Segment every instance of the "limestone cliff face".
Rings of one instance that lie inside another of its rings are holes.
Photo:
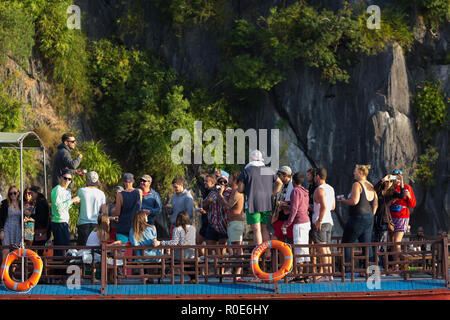
[[[450,95],[449,66],[444,64],[448,50],[450,32],[448,24],[440,33],[433,35],[419,24],[416,29],[416,41],[411,52],[405,54],[398,45],[394,45],[381,54],[370,57],[362,57],[351,73],[350,83],[331,86],[320,81],[318,71],[299,65],[293,66],[285,81],[266,93],[260,107],[242,112],[247,128],[281,128],[280,142],[281,164],[290,165],[294,171],[304,171],[311,166],[323,166],[329,170],[329,182],[339,194],[348,194],[353,180],[352,172],[355,164],[372,164],[369,179],[374,183],[393,169],[398,168],[404,170],[407,180],[412,173],[421,151],[414,122],[410,99],[415,92],[417,84],[426,78],[441,79],[445,94]],[[142,34],[133,38],[127,38],[126,42],[145,46],[162,54],[169,63],[182,76],[198,81],[209,81],[214,79],[221,61],[220,36],[213,28],[193,27],[176,36],[174,31],[148,2],[143,2],[142,8],[147,26]],[[443,130],[434,141],[440,155],[437,167],[436,187],[428,190],[413,184],[418,204],[412,215],[411,222],[413,231],[419,226],[424,226],[427,234],[434,234],[439,230],[450,230],[450,208],[448,184],[448,130]],[[78,0],[88,22],[83,25],[90,38],[96,39],[108,36],[117,31],[114,22],[126,8],[119,0],[97,1]],[[230,2],[228,9],[240,17],[253,20],[259,16],[268,14],[268,10],[274,5],[280,5],[280,1],[272,0]],[[347,209],[338,204],[336,212],[336,231],[338,235],[347,218]],[[337,9],[335,1],[322,0],[321,4],[328,8]],[[377,5],[384,6],[385,1],[378,1]],[[423,59],[424,53],[432,59]]]
[[[418,157],[418,146],[409,103],[409,91],[404,56],[400,47],[395,45],[383,54],[362,60],[353,71],[350,83],[329,87],[322,84],[317,73],[300,66],[289,74],[288,79],[269,93],[264,108],[255,111],[267,116],[256,117],[256,127],[274,127],[281,118],[289,124],[282,131],[282,149],[287,150],[283,155],[281,164],[288,164],[296,171],[306,172],[308,167],[325,167],[328,171],[328,182],[335,188],[336,194],[349,194],[353,178],[354,164],[371,164],[372,168],[369,177],[374,183],[388,172],[396,168],[401,168],[409,176]],[[347,207],[337,204],[335,219],[336,233],[339,233],[347,218]]]
[[[26,130],[37,130],[35,131],[46,130],[41,132],[44,135],[53,131],[61,132],[67,128],[66,122],[59,116],[57,106],[53,105],[51,101],[52,92],[54,92],[52,85],[46,80],[43,66],[41,61],[37,56],[30,59],[26,69],[19,66],[15,61],[7,56],[5,62],[0,65],[0,80],[4,87],[5,92],[15,99],[31,107],[31,115],[24,119]],[[48,149],[51,146],[45,145]]]
[[[281,128],[280,165],[290,165],[294,171],[304,172],[311,166],[324,167],[328,169],[329,182],[335,189],[337,194],[348,194],[353,180],[352,172],[355,164],[372,164],[369,179],[374,183],[387,173],[396,168],[403,169],[407,178],[411,175],[421,150],[416,132],[410,98],[415,93],[416,85],[426,78],[440,80],[445,93],[450,96],[449,66],[447,58],[450,29],[448,25],[435,35],[422,28],[416,28],[416,41],[411,52],[406,53],[396,44],[377,56],[361,57],[359,62],[350,72],[351,78],[348,84],[330,85],[321,81],[319,72],[299,64],[292,67],[286,80],[265,94],[260,107],[242,112],[246,128]],[[147,26],[142,34],[134,38],[127,38],[125,42],[147,47],[163,55],[166,61],[183,76],[198,81],[209,81],[214,79],[221,61],[221,52],[217,30],[194,27],[185,31],[179,37],[147,1],[142,1]],[[448,128],[444,129],[435,138],[433,142],[439,153],[435,188],[427,189],[413,183],[418,205],[413,211],[411,221],[413,231],[419,226],[424,226],[427,234],[435,234],[439,230],[450,231],[450,205],[448,143]],[[63,126],[48,98],[51,88],[45,80],[39,59],[33,58],[27,71],[21,69],[11,60],[0,68],[0,78],[12,73],[19,73],[10,90],[16,96],[33,107],[37,114],[35,128],[42,122],[57,130]],[[128,5],[119,0],[104,0],[94,1],[80,0],[76,3],[82,8],[82,30],[93,40],[111,36],[118,31],[116,21]],[[229,7],[241,17],[256,17],[266,13],[278,1],[235,1]],[[347,208],[338,204],[335,217],[335,233],[340,234],[347,217]],[[89,128],[81,127],[82,133],[89,137]],[[321,1],[332,8],[332,1]],[[424,54],[432,58],[424,59]]]

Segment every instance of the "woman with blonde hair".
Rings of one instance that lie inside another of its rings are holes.
[[[349,199],[336,199],[340,202],[349,206],[349,218],[344,228],[342,243],[354,243],[358,241],[360,243],[370,243],[372,239],[372,233],[374,221],[374,216],[378,206],[378,200],[376,192],[372,184],[367,179],[370,167],[370,165],[356,165],[353,173],[356,181],[352,186],[352,190]],[[345,260],[348,261],[350,253],[350,248],[346,248]],[[369,250],[369,256],[372,257],[372,250]],[[364,247],[362,252],[365,252]]]
[[[20,193],[19,189],[14,185],[13,185],[8,188],[7,198],[2,201],[0,211],[0,240],[2,240],[2,245],[5,246],[16,245],[20,245],[22,238],[22,217],[20,203],[21,205]],[[10,249],[3,249],[3,258],[7,255]]]
[[[153,246],[153,241],[157,236],[157,231],[155,226],[148,223],[148,218],[146,210],[137,210],[133,217],[132,226],[129,236],[130,243],[134,246]],[[161,255],[161,251],[153,249],[147,249],[143,251],[145,256],[150,256]],[[153,261],[156,259],[149,259],[143,260],[139,259],[135,261]],[[138,250],[137,255],[142,256],[142,250]]]

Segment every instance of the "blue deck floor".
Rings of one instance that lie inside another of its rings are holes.
[[[227,282],[219,283],[217,280],[211,279],[206,283],[201,283],[197,285],[189,284],[150,284],[144,285],[131,282],[127,284],[115,285],[107,285],[105,296],[172,296],[186,297],[192,295],[225,296],[230,295],[230,297],[238,295],[274,295],[274,285],[265,283],[237,283]],[[323,293],[355,293],[383,291],[383,292],[419,290],[427,290],[446,289],[444,280],[423,279],[419,278],[406,281],[398,277],[386,277],[381,280],[381,288],[369,289],[364,279],[358,279],[353,283],[349,281],[343,282],[339,279],[329,282],[302,284],[296,283],[290,284],[278,283],[279,294],[290,294],[303,295]],[[43,295],[48,296],[97,296],[101,299],[100,285],[82,284],[80,289],[70,289],[64,285],[38,285],[25,295],[35,296],[35,297]],[[0,286],[0,297],[11,298],[10,295],[23,295],[24,293],[11,292],[3,286]]]

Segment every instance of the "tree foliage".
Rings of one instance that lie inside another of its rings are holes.
[[[297,1],[291,5],[280,9],[276,7],[272,8],[268,17],[261,17],[255,24],[243,19],[236,21],[235,26],[227,42],[227,51],[229,59],[225,72],[225,79],[239,89],[256,88],[268,90],[283,80],[285,72],[290,69],[298,62],[302,62],[308,67],[320,69],[322,79],[332,84],[339,82],[348,82],[349,76],[347,69],[356,63],[358,54],[375,54],[385,49],[386,45],[395,41],[405,46],[409,46],[412,41],[412,33],[408,28],[403,15],[386,12],[383,16],[381,30],[368,30],[366,26],[367,13],[359,13],[356,9],[345,3],[343,7],[335,12],[325,9],[320,10],[304,1]]]
[[[2,84],[0,87],[0,132],[24,132],[24,117],[29,110],[29,106],[24,105],[5,91]],[[6,185],[10,185],[14,184],[18,186],[20,182],[20,150],[1,149],[0,152],[0,171],[2,174],[2,180]],[[27,184],[31,182],[36,176],[39,171],[38,166],[40,167],[38,160],[38,156],[34,150],[23,150],[23,171],[24,183]]]
[[[435,134],[447,124],[448,120],[447,121],[449,99],[442,90],[438,82],[425,81],[422,85],[419,86],[419,90],[413,100],[413,105],[416,117],[416,123],[423,145],[430,143]]]
[[[105,137],[108,145],[117,157],[121,160],[125,170],[138,174],[148,173],[153,175],[155,180],[162,187],[168,188],[174,176],[184,174],[184,167],[171,162],[172,131],[178,128],[192,129],[194,119],[189,111],[190,107],[189,101],[183,96],[183,86],[177,85],[174,71],[163,71],[162,63],[141,51],[129,50],[125,47],[103,40],[95,45],[93,57],[93,68],[94,82],[100,92],[101,97],[96,112],[97,126]]]
[[[31,17],[24,9],[24,5],[18,1],[2,1],[0,4],[0,63],[4,62],[6,55],[17,61],[18,64],[25,68],[28,66],[28,60],[31,56],[34,43],[34,38],[35,30],[34,23]]]

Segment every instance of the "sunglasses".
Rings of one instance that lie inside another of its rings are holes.
[[[150,181],[143,180],[140,180],[140,183],[145,183]]]
[[[15,195],[19,194],[19,192],[10,192],[9,195]]]
[[[404,173],[400,170],[394,170],[394,174],[402,174]]]
[[[228,183],[226,181],[222,180],[218,182],[218,183],[222,185],[226,185]]]
[[[63,177],[63,179],[67,181],[71,181],[73,179],[68,177]]]
[[[76,143],[76,140],[68,140],[68,143]]]
[[[30,194],[31,196],[31,192],[26,192],[25,195],[29,196]]]

